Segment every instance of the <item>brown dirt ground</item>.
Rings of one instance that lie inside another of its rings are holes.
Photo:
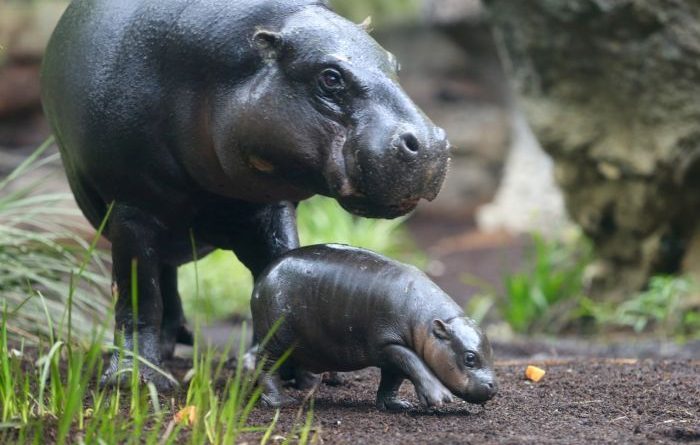
[[[373,405],[378,381],[378,370],[367,370],[346,375],[346,383],[340,387],[319,386],[314,411],[314,426],[318,443],[335,444],[445,444],[594,443],[700,443],[700,361],[664,361],[625,359],[584,359],[578,358],[543,361],[515,360],[498,362],[496,366],[500,387],[498,396],[484,407],[457,402],[436,411],[428,412],[418,409],[403,413],[378,412]],[[523,370],[528,363],[544,367],[548,373],[538,384],[523,379]],[[288,431],[299,407],[283,408],[279,425],[282,431]],[[251,416],[251,424],[267,423],[273,418],[273,411],[258,407]],[[412,385],[405,382],[401,390],[405,397],[415,402]],[[294,396],[303,399],[304,392],[289,389]],[[248,436],[250,443],[258,442],[255,436]]]

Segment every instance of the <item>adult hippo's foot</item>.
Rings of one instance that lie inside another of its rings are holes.
[[[160,361],[157,354],[152,354],[160,346],[154,341],[156,334],[147,334],[139,339],[141,356],[147,363],[139,361],[136,371],[138,375],[138,380],[140,384],[152,383],[159,392],[171,392],[177,385],[177,381],[169,374],[160,368]],[[121,354],[122,351],[133,351],[133,342],[130,335],[128,338],[124,338],[123,345],[119,351],[115,351],[110,358],[110,362],[100,381],[100,387],[128,387],[133,383],[134,359],[130,353]]]

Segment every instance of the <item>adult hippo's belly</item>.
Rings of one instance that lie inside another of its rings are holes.
[[[421,199],[432,199],[438,193],[448,167],[449,145],[445,135],[412,102],[398,84],[396,60],[360,27],[333,13],[323,2],[308,0],[74,0],[62,18],[47,48],[42,77],[43,103],[57,141],[75,198],[91,224],[98,226],[111,208],[105,234],[112,242],[114,278],[118,289],[115,332],[127,348],[133,347],[132,332],[138,331],[139,352],[156,365],[171,352],[176,341],[191,341],[177,291],[176,266],[192,259],[190,233],[203,253],[214,247],[232,249],[256,277],[270,261],[298,245],[294,203],[318,193],[333,197],[347,210],[361,216],[391,218],[410,212]],[[139,319],[134,327],[130,293],[132,259],[137,259]],[[142,377],[165,389],[170,383],[157,374],[144,369]],[[115,354],[103,382],[114,383],[119,357]]]

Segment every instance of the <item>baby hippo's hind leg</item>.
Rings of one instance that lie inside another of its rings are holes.
[[[325,374],[323,378],[323,383],[329,386],[335,387],[338,386],[342,386],[345,382],[344,378],[339,374],[341,373],[333,371]]]
[[[295,367],[293,373],[294,373],[295,387],[301,390],[309,390],[317,386],[320,382],[320,377],[310,372],[300,368]]]
[[[381,368],[381,378],[379,388],[377,394],[376,405],[379,410],[398,411],[406,410],[414,407],[411,403],[398,397],[398,391],[405,378],[404,374],[388,368]]]
[[[296,399],[285,394],[279,370],[272,372],[271,369],[275,361],[259,355],[257,359],[259,364],[263,359],[262,372],[258,382],[262,388],[261,402],[270,407],[277,407],[286,406],[295,403]],[[282,374],[288,374],[290,370],[282,369]],[[283,364],[282,368],[286,368]]]
[[[319,383],[320,377],[310,372],[296,366],[293,366],[288,363],[285,363],[280,366],[279,373],[280,377],[285,383],[293,381],[294,388],[302,390],[308,390],[314,387]]]

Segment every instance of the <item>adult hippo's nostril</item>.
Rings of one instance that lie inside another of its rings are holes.
[[[447,141],[447,135],[444,129],[439,127],[435,127],[434,133],[435,135],[435,139],[439,141]]]
[[[413,133],[407,132],[400,135],[397,145],[399,150],[400,154],[406,157],[411,158],[415,157],[419,152],[421,148],[421,144],[417,138]]]

